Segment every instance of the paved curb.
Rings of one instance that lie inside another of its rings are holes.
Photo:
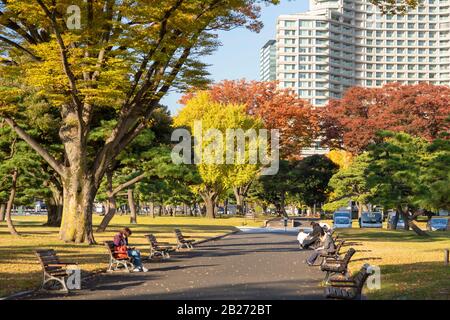
[[[13,294],[12,295],[0,298],[0,301],[10,300],[16,298],[18,298],[30,295],[38,291],[37,290],[37,289],[33,290],[32,290],[20,292]]]

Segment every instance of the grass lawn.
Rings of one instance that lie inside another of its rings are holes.
[[[111,239],[122,227],[127,226],[134,231],[129,243],[142,251],[143,255],[147,255],[148,245],[143,235],[153,232],[161,242],[177,243],[172,232],[174,228],[179,227],[185,235],[189,236],[193,239],[199,240],[224,234],[235,230],[235,226],[263,226],[263,218],[254,221],[241,218],[229,218],[211,219],[192,217],[138,217],[139,225],[129,225],[129,216],[115,216],[106,233],[96,233],[95,237],[99,245],[92,246],[84,245],[65,244],[58,239],[58,228],[46,227],[41,225],[46,222],[46,217],[30,216],[26,217],[13,217],[15,224],[22,237],[12,237],[8,232],[6,223],[0,222],[0,297],[14,293],[39,287],[42,276],[41,268],[33,252],[37,248],[51,248],[56,250],[63,260],[77,262],[83,271],[98,271],[106,268],[109,258],[103,242]],[[102,217],[94,216],[94,226],[100,223]]]
[[[255,221],[242,218],[226,218],[214,219],[183,217],[160,217],[153,219],[149,217],[139,217],[139,225],[129,225],[129,216],[115,216],[107,232],[94,235],[99,245],[94,246],[65,244],[57,239],[58,229],[42,226],[47,217],[14,217],[15,224],[22,237],[10,237],[5,223],[0,223],[0,297],[21,291],[36,288],[40,283],[42,275],[39,264],[33,252],[34,248],[54,248],[65,260],[78,262],[83,271],[99,271],[107,268],[108,258],[106,250],[102,244],[106,240],[111,240],[114,234],[123,226],[129,226],[135,232],[129,241],[146,255],[148,247],[143,234],[154,233],[163,242],[175,243],[172,230],[177,226],[187,235],[199,240],[227,233],[235,230],[235,226],[262,226],[264,217]],[[349,269],[356,272],[365,262],[381,267],[381,290],[364,290],[369,299],[450,299],[450,267],[443,264],[444,249],[450,249],[450,232],[430,232],[430,237],[425,239],[417,236],[411,231],[392,231],[385,229],[360,229],[355,222],[353,229],[339,229],[338,233],[348,242],[346,248],[353,247],[357,250]],[[100,217],[94,216],[94,225],[100,223]],[[419,223],[421,228],[425,228],[425,223]]]
[[[395,231],[387,230],[384,225],[383,229],[360,229],[355,222],[352,229],[339,229],[338,232],[347,243],[345,248],[354,247],[357,251],[353,258],[350,267],[352,271],[356,271],[365,263],[379,266],[381,270],[381,290],[365,290],[365,294],[371,299],[450,299],[450,266],[444,266],[444,249],[450,249],[450,232],[429,232],[430,238],[424,238],[417,236],[414,232],[401,230]],[[424,222],[418,222],[419,226],[424,230],[426,226]]]

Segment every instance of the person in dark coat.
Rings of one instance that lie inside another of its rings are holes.
[[[314,251],[307,260],[306,263],[310,266],[314,265],[315,262],[319,256],[323,254],[324,255],[331,254],[336,252],[336,247],[334,243],[333,239],[330,233],[326,232],[321,238],[322,246],[318,247]]]
[[[303,242],[302,246],[304,247],[302,248],[307,248],[318,241],[325,233],[322,227],[317,223],[313,221],[312,220],[311,225],[313,229],[311,233],[308,236]]]

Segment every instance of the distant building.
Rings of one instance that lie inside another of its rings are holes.
[[[289,88],[316,107],[325,106],[331,98],[341,98],[347,89],[354,86],[369,87],[380,87],[388,83],[396,82],[409,85],[425,82],[437,85],[450,85],[450,0],[422,0],[416,9],[411,9],[404,15],[382,14],[378,8],[367,0],[309,0],[311,8],[307,12],[281,15],[277,20],[275,44],[271,39],[261,51],[261,80],[278,80],[280,88]],[[302,151],[303,156],[328,152],[318,142],[309,148]],[[273,50],[275,50],[275,65],[272,65]],[[271,73],[266,70],[275,70],[276,74],[274,78]]]
[[[262,48],[260,51],[260,81],[272,81],[276,80],[276,40],[269,40]]]
[[[324,106],[331,98],[340,98],[347,89],[353,86],[372,87],[380,87],[388,83],[397,82],[410,85],[425,82],[438,85],[450,85],[450,0],[423,0],[417,8],[409,11],[404,15],[381,14],[379,9],[366,0],[310,0],[310,10],[304,13],[282,15],[278,18],[276,34],[276,77],[281,87],[292,88],[300,96],[316,106]]]

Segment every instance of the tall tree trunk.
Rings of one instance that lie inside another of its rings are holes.
[[[133,224],[137,224],[137,215],[135,203],[133,195],[133,191],[130,187],[127,191],[128,202],[130,210],[130,223]]]
[[[0,222],[6,221],[5,220],[6,205],[5,203],[1,203],[0,206]]]
[[[46,201],[48,210],[47,221],[46,226],[56,227],[60,227],[61,225],[62,216],[63,212],[63,203],[62,194],[60,199],[56,199],[52,197],[47,199]]]
[[[243,215],[244,213],[243,203],[244,201],[244,196],[242,193],[242,188],[240,187],[234,187],[233,190],[235,196],[236,204],[236,213],[239,215]]]
[[[46,226],[59,227],[61,226],[61,223],[63,211],[63,191],[61,185],[56,182],[50,182],[49,187],[52,193],[51,197],[49,197],[46,201],[47,206],[48,210],[47,221]]]
[[[362,217],[363,207],[362,203],[358,201],[359,202],[356,202],[358,210],[358,218],[361,218]]]
[[[397,208],[395,215],[392,222],[392,229],[395,230],[397,229],[398,223],[401,213],[402,209],[401,208]]]
[[[19,234],[15,228],[13,222],[12,223],[11,213],[15,198],[16,192],[18,173],[17,169],[16,171],[15,169],[12,175],[12,184],[9,198],[6,209],[6,220],[9,232],[14,236],[19,236]]]
[[[107,190],[108,200],[107,211],[98,228],[97,227],[97,232],[104,232],[112,219],[116,213],[117,207],[115,195],[113,192],[113,176],[112,171],[108,170],[106,173],[107,183]]]
[[[280,198],[280,208],[281,212],[280,212],[282,216],[288,217],[287,213],[285,209],[285,194],[286,193],[282,192]]]
[[[408,213],[408,210],[403,210],[403,208],[399,208],[403,217],[405,224],[405,230],[406,228],[406,224],[408,227],[408,231],[410,227],[417,235],[422,236],[428,236],[428,234],[417,226],[410,217]]]
[[[237,187],[234,187],[233,190],[236,200],[237,206],[237,214],[245,214],[244,209],[244,205],[245,199],[252,183],[253,182],[250,182],[245,185]]]
[[[228,213],[228,199],[229,198],[225,199],[224,204],[224,214],[227,215]]]
[[[154,207],[154,202],[150,202],[150,209],[149,207],[150,212],[150,216],[153,218],[155,218]]]
[[[209,218],[213,218],[213,220],[216,216],[215,215],[215,202],[211,197],[207,197],[203,200],[205,201],[206,213],[206,217]]]
[[[94,183],[94,169],[89,168],[87,153],[87,128],[83,126],[76,106],[68,104],[61,107],[61,112],[63,119],[66,119],[60,128],[59,133],[61,140],[64,144],[66,159],[66,165],[62,170],[61,180],[63,191],[63,213],[59,235],[61,240],[68,242],[95,244],[92,223],[92,216],[93,204],[99,183]]]
[[[210,187],[206,187],[203,191],[200,192],[200,196],[201,196],[204,202],[205,206],[205,216],[208,218],[216,218],[216,205],[219,194],[219,192]]]
[[[92,212],[94,199],[97,191],[92,181],[92,178],[87,176],[80,169],[79,172],[71,174],[70,177],[63,180],[63,214],[60,231],[60,239],[66,242],[70,242],[81,243],[86,242],[90,244],[95,244],[92,225]]]

